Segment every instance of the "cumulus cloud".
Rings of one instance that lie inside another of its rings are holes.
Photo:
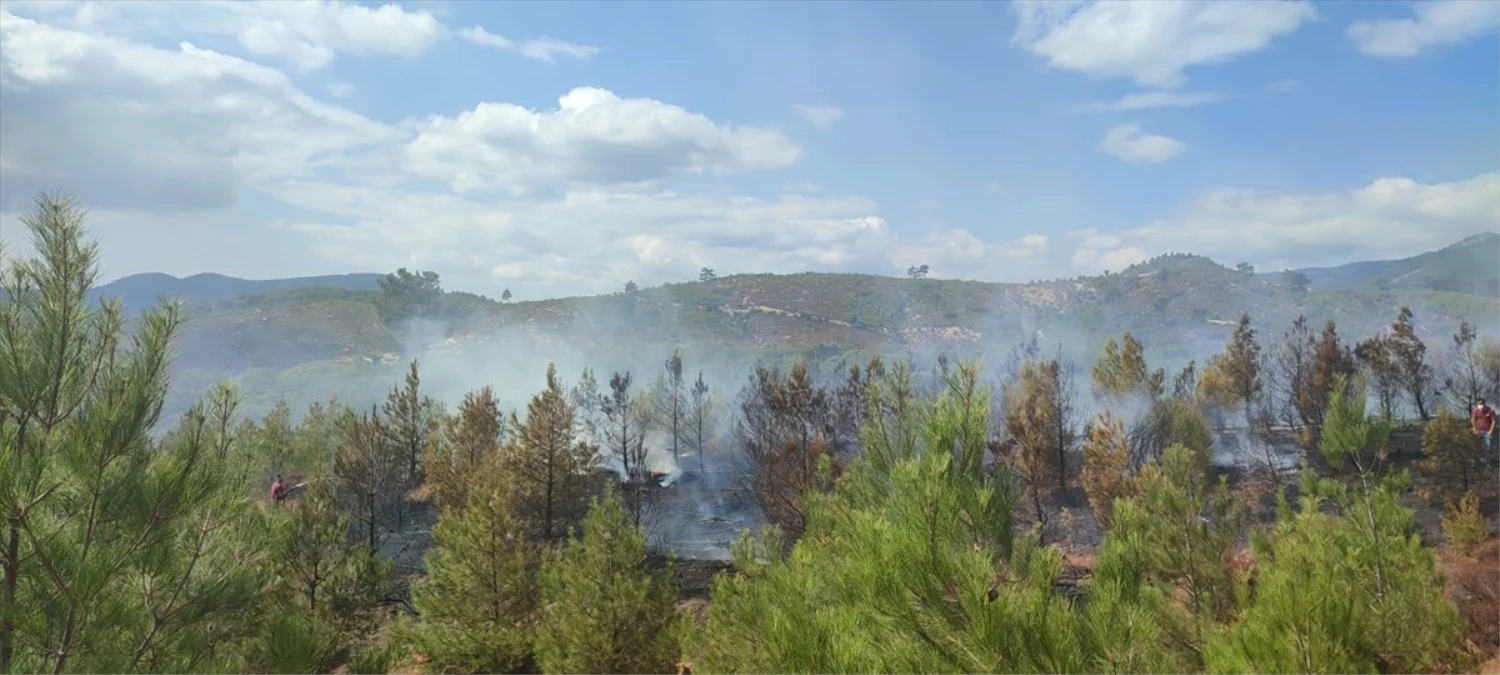
[[[1500,31],[1500,4],[1478,0],[1429,0],[1406,4],[1413,16],[1397,19],[1362,20],[1352,23],[1347,30],[1347,35],[1359,51],[1370,56],[1393,58],[1413,57],[1436,47],[1464,42],[1489,33]]]
[[[1124,161],[1135,164],[1157,163],[1166,161],[1179,155],[1187,149],[1186,144],[1166,136],[1146,133],[1137,124],[1121,124],[1108,129],[1096,148],[1100,152],[1114,156]]]
[[[479,26],[472,26],[459,32],[462,38],[473,44],[503,51],[513,52],[532,59],[549,63],[554,63],[559,55],[581,60],[591,59],[601,51],[598,47],[573,43],[549,37],[535,38],[517,41],[490,32]]]
[[[434,116],[421,123],[418,135],[405,147],[406,168],[420,175],[447,182],[456,192],[469,193],[506,189],[525,191],[560,181],[627,184],[651,181],[676,175],[719,174],[781,168],[799,161],[803,150],[791,139],[775,128],[723,125],[674,105],[646,98],[622,98],[602,88],[581,87],[561,96],[557,109],[538,112],[508,103],[484,103],[454,118]]]
[[[845,113],[842,109],[829,105],[814,105],[798,104],[793,106],[794,111],[806,121],[819,129],[826,129],[842,118]]]
[[[1422,184],[1407,178],[1383,178],[1355,190],[1321,193],[1278,193],[1222,188],[1204,193],[1169,216],[1137,228],[1107,233],[1092,231],[1081,232],[1073,264],[1085,270],[1117,269],[1157,254],[1174,251],[1201,253],[1229,265],[1246,260],[1265,270],[1323,265],[1330,260],[1391,259],[1440,248],[1475,233],[1500,231],[1500,173],[1489,173],[1449,183]]]
[[[402,137],[397,130],[305,95],[280,71],[183,42],[173,51],[132,42],[53,27],[0,10],[0,143],[8,164],[0,189],[0,205],[29,200],[38,190],[65,184],[79,186],[79,197],[100,208],[137,208],[161,211],[226,207],[235,202],[239,188],[304,173],[323,156]]]
[[[1184,92],[1154,91],[1127,95],[1110,102],[1096,101],[1087,105],[1086,109],[1097,112],[1113,111],[1119,112],[1162,107],[1194,107],[1222,101],[1228,98],[1228,95],[1220,92]]]
[[[1178,87],[1185,81],[1184,68],[1225,62],[1267,48],[1275,38],[1291,33],[1316,15],[1310,3],[1300,0],[1217,0],[1210,2],[1182,0],[1101,0],[1087,3],[1078,0],[1019,0],[1011,5],[1019,21],[1011,42],[1048,60],[1052,66],[1100,77],[1130,77],[1143,86],[1162,88]]]
[[[441,271],[449,287],[485,291],[532,286],[531,296],[613,291],[627,278],[646,284],[690,279],[699,267],[748,272],[850,271],[896,273],[895,255],[911,243],[893,230],[872,199],[827,191],[745,198],[718,184],[708,191],[685,191],[674,178],[781,169],[800,160],[802,148],[775,127],[728,124],[662,101],[622,96],[587,86],[563,93],[555,108],[543,110],[487,101],[457,116],[433,116],[393,127],[307,95],[278,68],[191,45],[163,48],[74,21],[43,22],[0,10],[0,203],[9,224],[43,188],[72,191],[100,216],[111,251],[129,250],[130,271],[244,270],[232,262],[258,240],[256,276],[404,266]],[[942,258],[952,253],[973,261],[976,249],[1015,257],[1008,244],[950,246],[927,239],[929,265],[960,270]],[[228,236],[236,243],[222,249],[204,243]]]

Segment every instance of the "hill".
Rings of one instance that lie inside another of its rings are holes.
[[[1476,235],[1439,250],[1397,260],[1355,262],[1335,267],[1311,268],[1296,270],[1307,277],[1311,290],[1340,290],[1349,289],[1380,290],[1426,290],[1447,291],[1500,298],[1500,234],[1490,232]],[[1280,272],[1267,276],[1279,279]]]
[[[355,405],[385,392],[412,357],[422,356],[423,378],[443,399],[486,384],[527,393],[550,360],[571,378],[581,367],[654,371],[670,349],[683,346],[692,364],[736,390],[755,361],[808,360],[815,371],[830,375],[873,354],[982,355],[998,365],[1015,346],[1035,336],[1050,350],[1059,347],[1081,363],[1095,358],[1107,337],[1129,330],[1141,338],[1152,361],[1175,367],[1220,349],[1241,313],[1249,313],[1265,341],[1279,335],[1299,312],[1318,325],[1332,318],[1346,339],[1366,337],[1388,325],[1400,305],[1412,305],[1423,337],[1436,347],[1444,345],[1459,321],[1466,318],[1496,334],[1500,300],[1446,291],[1343,290],[1303,292],[1193,256],[1166,256],[1111,275],[1029,284],[1008,284],[843,274],[747,275],[642,289],[633,293],[503,304],[465,293],[448,293],[431,321],[390,329],[374,307],[375,293],[303,287],[192,307],[179,343],[172,411],[183,410],[195,394],[225,376],[239,377],[247,393],[247,412],[268,408],[281,395],[295,406],[335,395]]]
[[[103,297],[115,297],[121,300],[127,312],[133,312],[151,306],[159,296],[182,297],[188,304],[209,304],[223,302],[249,294],[269,293],[307,288],[324,288],[351,291],[378,291],[377,282],[384,274],[363,273],[264,280],[249,280],[211,273],[199,274],[181,278],[159,273],[146,273],[127,276],[96,288],[91,291],[91,300]]]

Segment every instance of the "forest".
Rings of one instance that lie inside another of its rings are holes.
[[[114,302],[88,303],[100,263],[79,204],[48,196],[25,218],[37,250],[32,259],[0,258],[0,508],[3,512],[0,671],[361,673],[1006,672],[1477,672],[1500,655],[1500,544],[1496,544],[1496,461],[1469,423],[1474,399],[1500,400],[1500,342],[1466,324],[1440,344],[1426,345],[1409,308],[1393,308],[1389,330],[1357,340],[1303,320],[1266,330],[1244,315],[1220,353],[1174,372],[1150,365],[1130,332],[1108,342],[1099,361],[1082,365],[1032,339],[993,360],[869,360],[826,382],[801,367],[750,366],[739,391],[719,392],[679,354],[650,371],[564,374],[545,364],[546,384],[521,410],[503,410],[491,387],[470,392],[452,409],[423,393],[419,361],[377,407],[356,410],[336,400],[250,419],[239,413],[240,391],[226,380],[178,420],[161,416],[182,308],[167,302],[131,318]],[[702,597],[685,597],[679,559],[662,535],[672,494],[698,484],[742,496],[759,526],[743,528]],[[1225,443],[1259,460],[1234,469],[1212,460]],[[431,540],[415,555],[406,548],[414,530]]]

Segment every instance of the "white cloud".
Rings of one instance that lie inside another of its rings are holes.
[[[775,127],[730,125],[658,100],[622,97],[598,88],[577,88],[562,95],[556,108],[539,111],[505,103],[483,103],[455,117],[434,116],[394,128],[309,96],[279,69],[192,46],[164,49],[70,21],[71,30],[0,12],[0,206],[7,224],[43,188],[73,192],[99,216],[110,273],[228,271],[261,277],[356,269],[383,270],[403,265],[441,271],[447,286],[494,293],[502,285],[534,296],[612,291],[628,278],[646,284],[691,278],[703,265],[730,272],[857,271],[899,274],[895,255],[913,244],[892,230],[875,202],[856,195],[787,193],[765,198],[738,197],[723,183],[694,191],[673,182],[674,177],[778,169],[799,161],[803,150]],[[976,245],[959,234],[917,242],[934,268],[1007,274],[1039,241]],[[1004,257],[1008,264],[997,268],[975,255],[978,250]]]
[[[100,208],[141,208],[165,210],[226,207],[236,202],[239,189],[306,173],[324,156],[402,137],[397,130],[305,95],[280,71],[182,42],[176,51],[49,26],[0,10],[0,144],[10,165],[0,186],[0,204],[10,204],[11,195],[26,201],[40,189],[78,185],[80,196]]]
[[[911,265],[928,264],[932,276],[992,281],[1015,281],[1042,275],[1049,248],[1048,237],[1038,234],[1027,235],[1007,242],[987,242],[967,230],[939,228],[923,239],[902,245],[891,258],[891,265],[902,270]]]
[[[1171,215],[1137,228],[1107,233],[1084,231],[1072,262],[1088,272],[1119,268],[1157,254],[1175,251],[1199,253],[1231,265],[1245,260],[1265,270],[1322,265],[1332,260],[1345,261],[1400,258],[1443,247],[1475,233],[1500,230],[1500,173],[1490,173],[1451,183],[1423,184],[1404,178],[1383,178],[1355,190],[1326,193],[1274,193],[1232,189],[1212,190],[1196,198]]]
[[[446,29],[433,15],[425,11],[410,12],[393,3],[372,7],[343,2],[298,2],[264,1],[246,5],[236,2],[231,3],[244,22],[238,36],[241,44],[253,54],[284,58],[303,71],[316,70],[333,61],[335,54],[415,56],[424,52],[444,37]]]
[[[1291,78],[1286,78],[1268,83],[1263,89],[1264,92],[1270,94],[1285,94],[1294,91],[1300,87],[1300,83],[1297,79]]]
[[[1187,149],[1186,144],[1166,136],[1146,133],[1136,124],[1123,124],[1108,129],[1096,148],[1100,152],[1111,155],[1130,163],[1139,164],[1164,162],[1179,155]]]
[[[554,63],[559,55],[581,60],[586,60],[595,56],[601,51],[598,47],[573,43],[549,37],[528,39],[517,42],[503,36],[491,33],[479,26],[472,26],[460,31],[460,37],[473,44],[503,51],[513,52],[532,59],[549,63]]]
[[[1097,101],[1089,104],[1086,108],[1098,112],[1110,111],[1119,112],[1162,107],[1194,107],[1222,101],[1228,98],[1228,95],[1220,92],[1182,92],[1154,91],[1127,95],[1110,102]]]
[[[409,10],[395,3],[372,6],[344,0],[198,0],[190,3],[173,0],[133,0],[129,2],[102,2],[94,0],[52,0],[44,2],[6,2],[6,7],[14,12],[92,34],[106,34],[123,38],[147,38],[186,33],[203,36],[232,36],[249,56],[276,58],[305,73],[328,67],[339,55],[415,57],[454,35],[478,45],[500,49],[541,61],[552,62],[561,55],[586,60],[601,51],[596,47],[576,44],[549,37],[514,41],[475,26],[456,32],[427,10]]]
[[[1429,0],[1422,2],[1414,2],[1406,4],[1414,16],[1410,18],[1355,21],[1347,30],[1347,36],[1353,41],[1360,52],[1371,56],[1391,58],[1414,57],[1432,48],[1464,42],[1488,33],[1500,31],[1500,3],[1483,0]]]
[[[328,85],[328,90],[330,95],[336,98],[345,98],[353,94],[357,88],[352,84],[345,82],[333,82]]]
[[[639,183],[677,175],[716,174],[781,168],[799,161],[802,155],[801,147],[775,128],[726,126],[674,105],[650,99],[625,99],[601,88],[576,88],[560,98],[557,110],[535,111],[507,103],[484,103],[454,118],[433,116],[420,124],[418,136],[404,149],[409,171],[448,183],[456,192],[471,193],[504,188],[524,191],[562,181],[611,184]]]
[[[845,113],[842,109],[829,105],[815,105],[797,104],[792,106],[796,113],[809,123],[820,129],[826,129],[841,119]]]
[[[1130,77],[1143,86],[1165,88],[1178,86],[1186,80],[1182,72],[1187,67],[1222,63],[1267,48],[1274,39],[1292,32],[1316,15],[1310,3],[1299,0],[1216,0],[1209,2],[1182,0],[1101,0],[1093,3],[1076,0],[1018,0],[1011,5],[1019,20],[1011,42],[1048,60],[1052,66],[1104,77]]]

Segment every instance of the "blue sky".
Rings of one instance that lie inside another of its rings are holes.
[[[6,2],[0,31],[0,241],[25,251],[17,217],[38,189],[68,190],[89,205],[105,252],[104,275],[214,271],[254,278],[414,267],[439,271],[450,288],[528,298],[615,290],[629,278],[647,284],[693,279],[699,266],[734,272],[852,271],[899,275],[908,265],[929,264],[934,276],[1010,281],[1092,274],[1176,249],[1272,269],[1409,255],[1500,227],[1500,4],[1465,0],[1424,2],[1058,2],[1041,3],[837,2],[609,3],[415,2],[397,6],[326,2]]]

